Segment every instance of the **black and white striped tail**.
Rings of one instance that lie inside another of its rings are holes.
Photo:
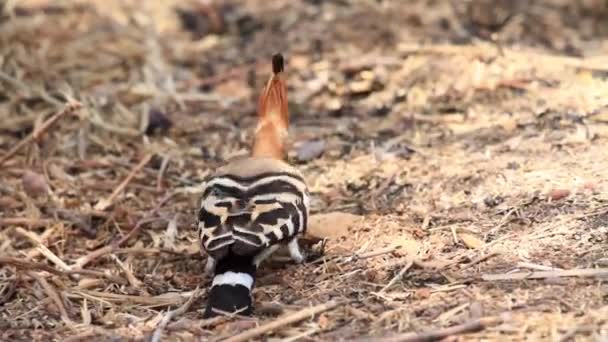
[[[241,256],[230,252],[229,254],[217,262],[212,283],[208,297],[208,303],[204,314],[204,318],[208,318],[220,315],[231,314],[249,315],[253,312],[252,297],[251,293],[255,283],[255,278],[256,266],[254,265],[253,258],[249,256]]]

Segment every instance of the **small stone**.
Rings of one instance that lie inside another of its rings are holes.
[[[173,124],[172,122],[165,113],[157,109],[154,108],[149,111],[148,116],[148,124],[145,131],[145,135],[152,135],[156,133],[165,133],[171,128]]]
[[[48,194],[48,185],[44,176],[32,171],[28,170],[23,173],[22,179],[22,185],[25,192],[29,197],[34,198]]]
[[[516,162],[509,162],[506,167],[507,169],[511,170],[515,170],[519,169],[520,165]]]
[[[304,162],[312,160],[317,158],[321,156],[325,149],[325,141],[321,140],[310,140],[301,144],[297,152],[297,159]]]
[[[497,206],[503,203],[504,202],[504,198],[500,196],[489,196],[484,199],[484,203],[487,207],[492,208]]]
[[[548,198],[553,201],[557,201],[562,199],[570,195],[570,190],[564,189],[554,189],[548,193]]]
[[[431,292],[430,289],[426,288],[422,288],[415,290],[414,295],[416,299],[426,299],[430,297],[431,296]]]

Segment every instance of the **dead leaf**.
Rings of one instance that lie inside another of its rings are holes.
[[[458,236],[462,241],[468,248],[477,249],[482,247],[486,244],[484,242],[475,236],[471,234],[467,233],[458,233]]]
[[[332,212],[330,213],[314,215],[310,217],[307,230],[307,234],[318,238],[333,238],[335,239],[349,235],[349,229],[361,221],[362,217],[357,215],[339,212]]]

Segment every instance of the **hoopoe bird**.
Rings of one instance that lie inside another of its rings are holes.
[[[208,256],[205,272],[213,277],[204,317],[211,317],[223,314],[233,314],[250,315],[253,309],[252,294],[256,272],[261,263],[282,245],[287,246],[291,258],[298,263],[304,262],[304,256],[299,247],[297,237],[306,231],[309,213],[310,197],[304,178],[299,171],[286,162],[286,142],[289,119],[286,84],[283,77],[284,61],[279,53],[272,58],[273,73],[260,96],[258,106],[258,123],[256,128],[251,156],[231,161],[219,168],[204,181],[202,197],[198,214],[198,225],[201,248]]]

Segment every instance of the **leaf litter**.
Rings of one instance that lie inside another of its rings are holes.
[[[0,17],[0,159],[0,335],[2,340],[108,339],[237,340],[252,338],[316,340],[351,340],[362,337],[414,340],[462,334],[462,340],[600,340],[608,335],[608,292],[606,277],[608,234],[607,127],[608,97],[606,26],[608,10],[602,2],[554,0],[523,2],[466,1],[469,10],[444,2],[410,1],[406,7],[397,2],[353,1],[239,1],[214,2],[58,1],[5,2]],[[278,51],[286,55],[292,119],[290,155],[306,177],[314,198],[310,234],[304,240],[316,257],[301,266],[274,260],[262,268],[254,294],[258,316],[201,320],[208,279],[203,274],[204,257],[199,254],[194,221],[200,181],[224,160],[247,153],[255,124],[255,100],[269,71],[267,57]]]

